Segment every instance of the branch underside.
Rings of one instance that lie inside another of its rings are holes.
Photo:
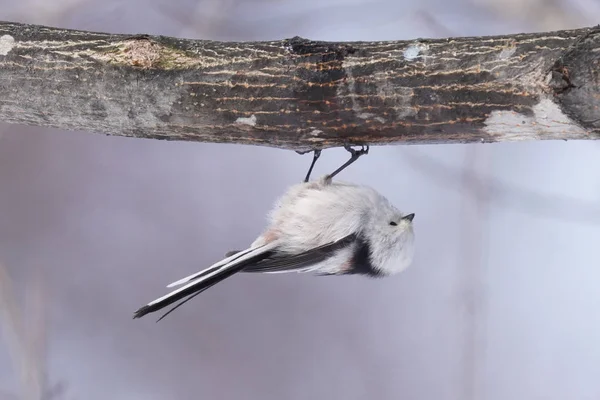
[[[115,35],[0,22],[0,121],[134,137],[209,142],[230,142],[304,150],[354,144],[495,142],[512,140],[575,139],[600,139],[599,85],[600,59],[600,28],[592,28],[546,33],[427,40],[329,43],[297,38],[264,42],[214,42],[145,35]]]

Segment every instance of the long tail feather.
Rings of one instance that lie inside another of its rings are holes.
[[[226,254],[226,258],[225,258],[201,271],[188,276],[167,285],[167,288],[178,286],[196,279],[206,275],[217,270],[227,264],[255,250],[263,248],[264,247],[259,247],[251,248],[232,254]]]
[[[173,291],[147,304],[136,311],[133,318],[140,318],[145,315],[162,309],[167,306],[185,298],[185,297],[199,293],[213,286],[217,283],[229,277],[238,272],[248,265],[259,261],[269,256],[277,245],[273,242],[266,245],[245,251],[232,261],[219,267],[212,266],[192,276],[200,276],[180,288]],[[183,304],[183,302],[175,307],[176,308]]]
[[[170,309],[170,310],[161,316],[156,322],[160,321],[178,308],[206,290],[221,281],[233,275],[241,270],[245,266],[237,266],[233,268],[227,269],[216,275],[204,281],[202,287],[196,292]]]

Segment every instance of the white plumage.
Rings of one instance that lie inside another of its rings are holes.
[[[136,311],[134,318],[156,311],[187,297],[180,305],[217,283],[238,272],[280,273],[285,272],[309,272],[321,275],[363,274],[369,276],[389,276],[405,270],[413,261],[414,249],[413,214],[404,215],[383,196],[370,187],[340,182],[332,182],[330,174],[316,181],[304,182],[290,187],[276,203],[269,215],[269,222],[264,232],[246,249],[231,255],[205,269],[170,284],[166,287],[183,286],[153,301]]]

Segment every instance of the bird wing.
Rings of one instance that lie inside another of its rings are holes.
[[[327,259],[340,249],[345,248],[355,242],[356,238],[356,234],[352,233],[342,238],[308,250],[303,252],[294,254],[280,253],[275,250],[267,257],[247,265],[239,272],[250,272],[271,273],[296,271],[300,272],[309,268]]]

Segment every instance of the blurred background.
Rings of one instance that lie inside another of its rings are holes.
[[[130,318],[138,307],[167,292],[164,285],[219,260],[227,250],[246,247],[265,226],[265,214],[280,193],[303,178],[312,156],[271,148],[195,143],[172,143],[0,124],[0,399],[56,400],[249,399],[408,399],[413,400],[600,399],[600,142],[561,142],[375,147],[342,175],[344,179],[373,186],[405,212],[416,212],[417,252],[415,262],[404,274],[380,281],[354,277],[324,279],[306,275],[240,275],[224,281],[156,325],[154,315],[135,321]],[[269,40],[297,36],[326,40],[383,40],[516,33],[592,26],[600,19],[600,3],[596,0],[243,0],[20,0],[0,0],[0,19],[113,33],[145,33],[220,40]],[[343,149],[324,150],[314,174],[325,174],[347,159]]]

